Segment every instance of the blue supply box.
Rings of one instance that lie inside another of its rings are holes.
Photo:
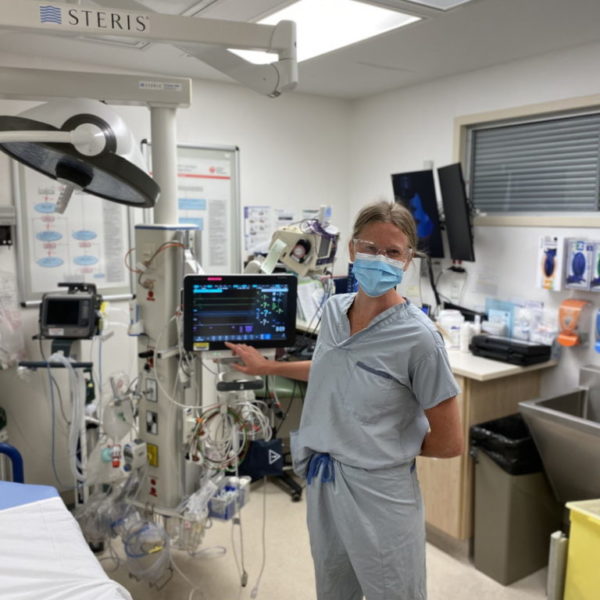
[[[251,478],[247,476],[237,477],[232,476],[230,477],[225,477],[216,493],[210,500],[208,504],[209,512],[209,517],[225,520],[230,520],[247,502],[249,498]]]
[[[591,274],[590,289],[593,291],[600,291],[600,241],[594,241],[592,242],[594,250],[590,268]]]
[[[538,263],[536,271],[537,275],[537,287],[543,289],[560,292],[562,285],[564,238],[557,236],[542,236],[539,241],[538,254]]]
[[[566,252],[567,254],[565,274],[565,288],[589,290],[591,283],[594,270],[594,257],[595,243],[587,240],[572,238],[566,239]]]

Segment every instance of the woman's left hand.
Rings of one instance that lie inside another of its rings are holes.
[[[243,344],[237,344],[225,342],[226,346],[231,349],[234,355],[239,357],[243,364],[239,364],[233,363],[231,366],[242,373],[254,375],[267,375],[272,374],[272,365],[275,361],[266,358],[254,347]]]

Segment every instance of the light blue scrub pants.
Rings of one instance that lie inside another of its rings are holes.
[[[332,459],[333,481],[322,481],[323,466],[307,487],[307,516],[312,555],[314,559],[318,600],[360,600],[365,596],[367,600],[426,600],[425,553],[425,531],[423,507],[418,481],[412,463],[389,469],[367,470],[346,466]]]

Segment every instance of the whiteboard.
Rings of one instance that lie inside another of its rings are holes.
[[[39,303],[44,293],[58,291],[58,283],[67,282],[94,283],[104,299],[119,299],[130,298],[132,294],[132,282],[131,273],[126,267],[124,260],[132,239],[130,209],[126,206],[81,192],[75,191],[63,215],[53,210],[63,186],[61,183],[15,161],[11,161],[13,191],[17,213],[17,255],[19,267],[19,284],[20,300],[23,305],[33,305]]]
[[[241,246],[241,218],[239,172],[239,148],[232,146],[194,146],[178,145],[177,150],[177,205],[178,223],[198,226],[201,232],[201,254],[198,260],[205,272],[225,274],[241,272],[242,265]]]

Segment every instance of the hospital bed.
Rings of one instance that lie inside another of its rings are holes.
[[[131,595],[120,585],[108,577],[86,542],[77,523],[53,487],[0,481],[0,597],[4,600],[99,600],[132,600]]]

